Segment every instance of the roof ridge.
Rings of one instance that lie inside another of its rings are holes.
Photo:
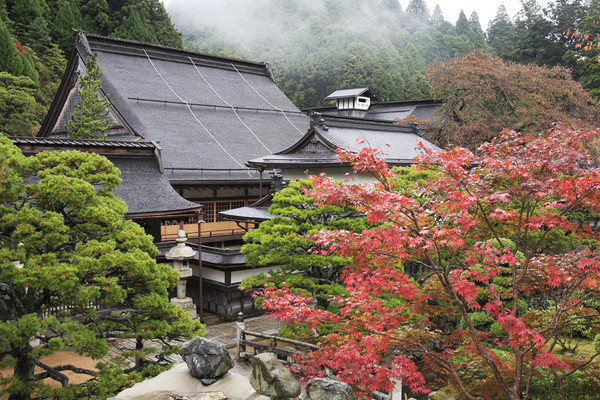
[[[90,33],[82,30],[74,30],[78,33],[82,34],[87,38],[92,38],[116,42],[126,44],[149,47],[164,50],[173,51],[190,55],[204,57],[227,62],[232,62],[249,64],[268,69],[268,63],[262,62],[252,61],[234,57],[219,56],[217,55],[211,54],[163,45],[141,42],[128,39],[118,38]]]
[[[323,114],[319,116],[319,117],[324,119],[324,123],[327,124],[327,122],[350,123],[355,123],[358,125],[377,125],[389,127],[408,128],[413,129],[411,125],[398,124],[393,121],[381,119],[359,117],[343,116],[331,115]]]
[[[61,144],[65,145],[88,146],[117,147],[123,147],[140,148],[140,147],[155,148],[155,143],[144,141],[124,141],[110,140],[88,139],[61,138],[51,137],[32,137],[10,136],[7,138],[14,143],[31,144]]]
[[[371,106],[379,105],[394,104],[415,103],[430,102],[444,102],[445,100],[433,98],[424,98],[422,99],[398,100],[386,101],[373,102],[372,101]]]

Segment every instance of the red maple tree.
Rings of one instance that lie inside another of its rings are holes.
[[[448,380],[461,397],[472,399],[528,399],[547,390],[540,398],[568,397],[570,381],[583,372],[598,371],[597,350],[572,354],[559,352],[567,331],[592,339],[600,330],[600,251],[597,233],[590,222],[600,211],[600,170],[583,145],[596,133],[556,128],[544,137],[530,138],[505,130],[496,140],[482,146],[477,155],[463,148],[435,152],[424,149],[417,168],[430,171],[430,178],[409,183],[397,174],[368,149],[358,154],[342,151],[340,157],[353,163],[355,170],[372,175],[377,181],[366,185],[342,184],[324,176],[312,177],[316,188],[310,192],[317,204],[349,205],[365,212],[368,219],[379,224],[377,228],[359,232],[323,231],[315,236],[315,251],[338,253],[352,258],[342,277],[348,295],[332,299],[329,310],[311,308],[309,296],[293,294],[289,289],[264,288],[262,306],[281,322],[306,325],[321,348],[300,361],[304,378],[329,375],[353,385],[358,394],[367,396],[371,390],[390,391],[398,379],[414,393],[424,393]],[[410,266],[411,276],[404,271]]]

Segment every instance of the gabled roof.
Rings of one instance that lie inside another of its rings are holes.
[[[173,188],[160,170],[160,150],[153,142],[136,142],[74,139],[10,137],[11,141],[20,148],[25,155],[29,155],[44,151],[56,151],[77,150],[96,153],[106,156],[121,172],[122,183],[112,192],[128,205],[127,217],[132,218],[150,217],[157,218],[173,218],[178,215],[192,213],[203,206],[183,199]]]
[[[443,104],[443,100],[429,99],[422,99],[418,100],[395,101],[381,102],[372,102],[368,110],[364,110],[348,109],[338,110],[336,106],[327,106],[317,107],[310,109],[305,109],[306,112],[313,111],[326,115],[343,117],[372,119],[388,121],[393,121],[412,116],[424,121],[432,121],[435,117],[435,111]]]
[[[326,97],[325,100],[333,100],[342,98],[346,98],[360,96],[369,97],[373,99],[378,99],[377,95],[371,88],[367,87],[359,88],[340,89],[335,91]]]
[[[161,142],[165,174],[171,183],[241,181],[256,181],[258,176],[244,165],[246,160],[285,149],[303,136],[309,126],[309,118],[298,110],[275,84],[267,64],[215,56],[118,39],[102,37],[78,31],[65,78],[38,136],[52,136],[58,134],[57,123],[77,79],[77,71],[81,71],[88,56],[94,55],[102,75],[102,88],[113,102],[113,115],[132,139]]]
[[[261,170],[272,168],[299,168],[337,166],[341,164],[337,159],[337,148],[347,148],[356,153],[360,152],[365,147],[369,147],[383,151],[385,160],[391,165],[411,165],[415,156],[421,154],[419,148],[421,144],[427,148],[434,149],[439,148],[420,136],[416,125],[398,125],[388,121],[372,120],[360,118],[346,118],[314,114],[312,123],[312,127],[303,138],[292,146],[278,153],[250,160],[248,165]]]

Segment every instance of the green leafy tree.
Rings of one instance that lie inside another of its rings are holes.
[[[267,275],[261,274],[244,279],[241,287],[248,288],[257,287],[270,282],[281,285],[285,282],[296,290],[315,294],[320,305],[326,306],[331,295],[338,295],[343,291],[340,281],[340,274],[349,259],[338,255],[321,255],[310,236],[321,229],[338,229],[359,230],[366,227],[366,222],[354,209],[337,207],[320,208],[314,205],[312,198],[304,193],[312,188],[312,184],[306,180],[291,181],[288,187],[273,195],[273,204],[268,211],[277,217],[261,223],[257,229],[248,232],[244,237],[245,243],[241,250],[246,256],[246,264],[253,267],[278,266],[280,267]]]
[[[574,75],[590,93],[594,98],[600,98],[600,57],[600,49],[597,44],[597,35],[600,34],[600,27],[598,24],[598,10],[600,10],[600,1],[592,1],[590,6],[577,29],[570,27],[567,31],[568,36],[577,43],[571,44],[571,47],[563,56],[567,64],[573,66]]]
[[[44,18],[48,17],[50,11],[48,6],[44,0],[20,0],[15,2],[10,11],[10,15],[15,24],[17,35],[21,35],[28,32],[30,24],[38,18]]]
[[[110,13],[110,8],[107,0],[80,0],[80,7],[82,15],[84,29],[90,32],[107,36],[114,30],[116,21],[115,18],[111,18]]]
[[[71,138],[105,138],[104,132],[110,129],[114,124],[106,118],[109,113],[108,107],[112,104],[107,97],[101,97],[101,88],[100,81],[101,73],[98,66],[93,58],[89,58],[86,63],[86,74],[80,78],[79,89],[79,94],[82,100],[76,104],[75,109],[66,126],[66,130]]]
[[[406,10],[406,14],[410,17],[420,19],[424,21],[428,20],[430,18],[429,11],[427,4],[424,0],[410,0]]]
[[[141,13],[134,9],[130,13],[123,21],[122,25],[116,30],[115,36],[118,37],[148,43],[159,43],[151,27],[143,18]]]
[[[522,2],[522,10],[515,24],[514,45],[513,50],[509,57],[510,60],[520,63],[535,63],[539,65],[551,65],[548,61],[551,56],[551,50],[553,46],[553,39],[552,35],[553,27],[552,22],[545,18],[540,5],[536,0],[528,0]]]
[[[34,57],[27,48],[16,42],[11,35],[5,22],[0,19],[0,70],[18,76],[28,76],[33,82],[38,83],[38,78],[32,58]]]
[[[403,98],[410,99],[418,99],[427,97],[429,90],[429,85],[425,73],[426,63],[421,53],[411,42],[406,47],[403,53],[404,68],[403,73],[403,78],[404,84],[403,86],[404,94]]]
[[[29,77],[23,76],[15,76],[5,72],[0,72],[0,133],[15,136],[34,136],[38,129],[45,113],[45,108],[36,102],[35,95],[37,91],[37,86]]]
[[[443,13],[438,3],[436,5],[432,13],[431,20],[432,23],[436,24],[440,24],[444,22],[444,18]]]
[[[181,48],[182,46],[182,35],[174,26],[169,15],[166,10],[162,1],[158,0],[146,0],[140,2],[146,11],[146,17],[159,44],[172,47]]]
[[[504,5],[501,5],[498,9],[496,16],[490,23],[487,32],[488,42],[494,53],[496,55],[502,58],[507,57],[513,50],[513,46],[514,24],[510,19]]]
[[[0,336],[5,353],[0,368],[12,367],[15,375],[0,382],[0,394],[8,394],[10,400],[37,398],[85,398],[103,399],[135,381],[159,371],[161,366],[152,364],[143,357],[151,351],[140,346],[132,355],[139,361],[132,365],[115,359],[113,363],[99,362],[95,371],[71,365],[48,366],[41,359],[57,350],[66,349],[97,359],[107,356],[109,340],[133,338],[141,345],[145,339],[161,338],[165,341],[203,333],[202,325],[168,300],[168,290],[178,282],[178,273],[166,264],[157,264],[153,257],[158,253],[150,238],[135,222],[123,218],[127,206],[111,192],[120,183],[119,172],[106,158],[96,154],[77,152],[45,152],[26,158],[8,139],[0,137],[0,283],[0,293],[8,320],[0,322]],[[68,371],[88,374],[92,379],[80,385],[69,385]],[[165,346],[157,357],[160,361],[166,353],[174,350],[172,346]],[[50,385],[42,380],[48,378],[60,384]],[[32,347],[32,339],[39,340],[40,346]],[[103,309],[99,310],[93,304],[101,304]]]
[[[573,45],[572,39],[565,33],[570,29],[582,28],[586,13],[594,7],[590,3],[579,0],[556,0],[548,4],[545,14],[552,24],[552,28],[550,35],[552,42],[551,46],[545,50],[548,54],[543,64],[551,66],[558,65],[566,66],[571,68],[575,65],[564,55]]]
[[[56,8],[52,23],[50,27],[50,32],[54,43],[56,43],[63,52],[65,54],[69,54],[73,41],[73,28],[82,27],[82,18],[77,6],[73,2],[67,1],[63,1],[56,4]]]
[[[66,64],[66,60],[62,52],[56,44],[52,43],[40,53],[36,60],[35,66],[39,76],[40,88],[37,94],[38,103],[47,108],[53,100],[63,75]]]

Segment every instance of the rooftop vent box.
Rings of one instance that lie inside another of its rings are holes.
[[[341,89],[335,91],[325,98],[327,100],[336,100],[336,105],[338,110],[368,110],[370,106],[370,101],[378,99],[378,97],[368,86],[363,88]]]
[[[337,109],[342,110],[354,109],[363,110],[368,110],[369,108],[371,99],[367,97],[359,96],[352,97],[342,98],[336,99]]]
[[[371,99],[369,97],[357,96],[356,99],[355,108],[361,110],[368,110],[369,108]]]

